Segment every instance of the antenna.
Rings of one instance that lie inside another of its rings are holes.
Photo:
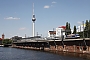
[[[25,37],[26,39],[26,35],[25,33]]]
[[[33,16],[34,14],[34,2],[33,4]]]

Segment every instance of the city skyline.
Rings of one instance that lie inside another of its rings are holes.
[[[37,31],[40,36],[41,34],[45,37],[46,36],[48,36],[48,32],[49,30],[53,30],[53,28],[57,28],[58,27],[66,24],[66,22],[69,22],[71,25],[71,29],[73,29],[73,26],[76,25],[76,26],[80,25],[82,21],[85,21],[90,19],[90,11],[89,13],[90,9],[90,3],[89,5],[90,0],[72,0],[74,1],[70,0],[49,0],[47,1],[43,0],[45,1],[37,0],[39,1],[33,0],[18,0],[20,1],[12,0],[1,0],[0,3],[0,22],[1,20],[0,25],[0,38],[4,32],[5,36],[5,38],[10,38],[16,35],[20,36],[25,37],[25,33],[27,37],[33,36],[32,35],[32,5],[34,2],[34,7],[36,19],[37,19],[35,23],[35,33],[36,35]]]

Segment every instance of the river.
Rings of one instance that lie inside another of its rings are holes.
[[[39,51],[30,50],[20,49],[14,48],[4,47],[0,47],[0,60],[89,60],[89,59],[78,57],[71,56],[67,55],[59,54],[51,53]]]

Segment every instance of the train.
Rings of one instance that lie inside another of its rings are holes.
[[[78,34],[68,34],[70,35],[66,35],[65,39],[73,39],[80,38],[80,35]]]

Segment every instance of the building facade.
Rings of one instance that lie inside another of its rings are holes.
[[[55,37],[56,35],[56,31],[50,31],[52,30],[48,31],[48,37]]]
[[[64,35],[65,37],[65,32],[66,26],[61,26],[55,29],[57,30],[54,31],[48,31],[48,37],[54,37],[52,36],[57,37],[61,37],[61,35]]]
[[[65,37],[65,32],[66,26],[61,26],[57,28],[56,29],[56,37],[61,37],[63,34]]]
[[[82,32],[83,30],[84,28],[85,30],[86,25],[84,24],[85,25],[81,25],[77,27],[77,32]]]
[[[4,36],[6,35],[2,34],[2,38],[0,38],[0,46],[2,44],[2,40],[6,37]]]
[[[22,38],[23,37],[15,36],[11,38],[15,43],[17,40],[21,40]]]

